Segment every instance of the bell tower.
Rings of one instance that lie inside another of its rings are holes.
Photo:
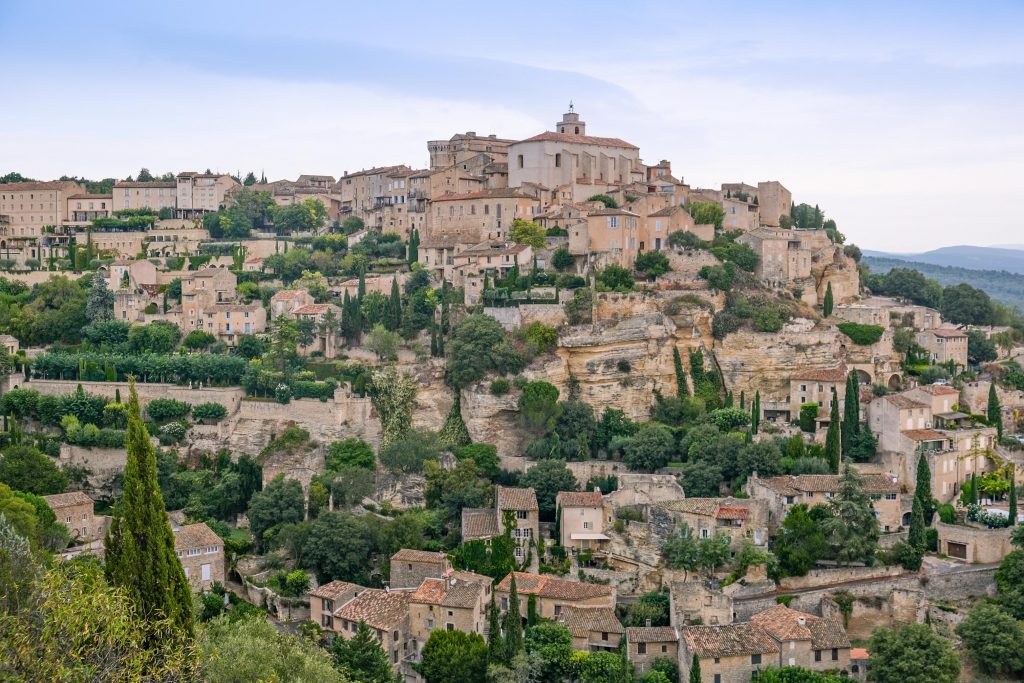
[[[574,105],[571,100],[569,104],[568,112],[564,113],[561,121],[556,124],[556,131],[561,134],[578,135],[586,135],[586,126],[585,122],[581,120],[579,114],[574,111]]]

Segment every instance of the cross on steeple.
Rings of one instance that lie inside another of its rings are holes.
[[[574,105],[572,100],[570,100],[568,110],[570,113],[574,111]]]

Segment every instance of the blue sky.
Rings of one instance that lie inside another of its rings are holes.
[[[592,134],[621,137],[637,144],[648,164],[666,158],[692,187],[777,178],[793,191],[795,200],[819,204],[861,247],[916,252],[953,243],[996,244],[1023,241],[1024,172],[1024,3],[673,2],[497,3],[307,3],[303,2],[45,3],[0,1],[0,48],[7,98],[0,110],[0,169],[46,179],[63,174],[124,177],[144,166],[155,172],[210,168],[225,171],[265,170],[269,179],[293,178],[300,173],[332,174],[393,163],[427,164],[426,141],[470,130],[517,139],[551,128],[572,98]]]

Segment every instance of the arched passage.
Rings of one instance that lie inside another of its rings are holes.
[[[867,372],[858,368],[856,371],[857,374],[858,384],[867,386],[872,384],[873,380],[872,376]]]
[[[890,376],[890,377],[887,383],[888,388],[892,390],[899,390],[902,385],[902,380],[901,376],[897,373]]]

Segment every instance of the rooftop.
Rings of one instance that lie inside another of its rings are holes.
[[[88,495],[80,491],[71,492],[42,496],[43,500],[45,500],[51,509],[55,509],[86,504],[93,505],[93,500]]]
[[[532,594],[545,598],[573,600],[583,600],[595,598],[606,597],[613,600],[613,592],[611,586],[559,579],[549,575],[541,575],[516,572],[515,577],[518,593],[528,595]],[[511,573],[499,583],[498,589],[509,592],[511,580]]]
[[[496,491],[497,509],[502,510],[539,510],[536,494],[533,488],[516,488],[497,486]]]
[[[436,605],[448,607],[471,609],[478,604],[483,587],[480,583],[467,581],[456,578],[426,578],[410,596],[410,602]]]
[[[882,398],[900,409],[907,409],[924,408],[928,407],[927,405],[901,394],[888,394]]]
[[[566,143],[586,144],[613,147],[618,147],[628,149],[639,149],[637,146],[617,138],[601,137],[584,135],[566,134],[548,131],[542,133],[521,141],[522,142],[533,142],[550,141]]]
[[[803,380],[836,383],[840,383],[845,381],[847,377],[847,370],[844,364],[837,367],[824,369],[810,369],[794,373],[790,378],[794,380]]]
[[[627,640],[632,643],[651,643],[678,642],[679,638],[679,633],[677,629],[671,626],[655,627],[645,626],[647,627],[630,627],[625,629]]]
[[[736,624],[711,626],[691,626],[682,629],[682,635],[687,644],[688,650],[702,658],[726,657],[740,655],[764,653],[775,653],[779,651],[777,644],[763,628],[751,623],[740,623]]]
[[[496,189],[491,189],[474,192],[458,194],[441,195],[432,199],[433,202],[455,201],[494,198],[515,198],[534,199],[534,198],[521,192],[514,188],[500,188]]]
[[[593,490],[588,492],[561,492],[557,494],[556,501],[556,506],[567,507],[579,507],[602,508],[604,504],[603,495],[599,492]]]
[[[923,385],[917,387],[917,389],[934,396],[953,395],[958,395],[959,391],[955,388],[947,385],[933,384]]]
[[[310,596],[325,598],[335,600],[353,590],[362,590],[361,586],[347,582],[336,580],[317,587],[309,592]]]
[[[796,476],[788,475],[773,477],[766,480],[769,486],[782,490],[786,489],[798,492],[835,492],[840,486],[841,475],[826,475],[804,474]],[[861,476],[865,492],[872,493],[890,493],[899,491],[899,486],[886,475],[882,474],[865,474]]]
[[[495,510],[491,508],[462,508],[462,536],[464,541],[485,538],[491,538],[497,536],[500,532]]]
[[[402,548],[391,556],[391,561],[408,562],[439,563],[443,563],[445,558],[444,553]]]
[[[180,527],[175,533],[175,548],[182,549],[210,546],[222,546],[224,541],[208,526],[204,523],[199,523]]]
[[[778,640],[810,640],[814,649],[844,648],[849,646],[850,641],[840,623],[834,619],[820,617],[791,609],[781,603],[751,617],[751,622],[763,628]]]
[[[407,615],[410,592],[391,591],[376,589],[367,589],[334,612],[336,617],[356,623],[363,621],[373,628],[379,630],[390,630]]]
[[[615,613],[615,609],[611,607],[591,607],[567,605],[562,608],[559,620],[576,637],[586,637],[589,632],[602,632],[623,634],[625,630],[619,621]]]

